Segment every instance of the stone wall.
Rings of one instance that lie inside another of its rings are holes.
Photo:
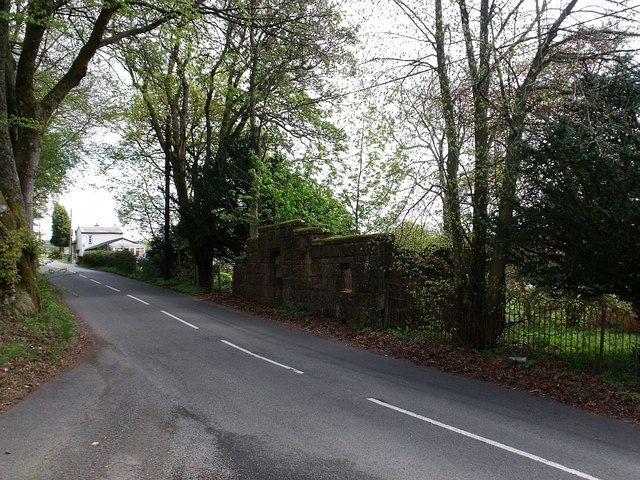
[[[387,287],[393,259],[393,242],[389,235],[368,235],[334,236],[317,228],[306,226],[300,219],[260,228],[258,238],[247,240],[245,256],[237,259],[234,267],[233,286],[234,295],[268,306],[303,309],[314,313],[348,322],[363,320],[372,321],[383,321]]]

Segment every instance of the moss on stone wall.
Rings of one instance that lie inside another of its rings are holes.
[[[330,245],[342,244],[366,242],[373,242],[377,241],[382,242],[393,242],[393,236],[386,234],[356,234],[358,235],[334,236],[313,240],[314,245]]]
[[[293,233],[297,235],[323,234],[329,233],[324,230],[324,229],[317,227],[313,227],[309,226],[311,227],[306,227],[295,229]]]
[[[294,219],[270,225],[263,226],[259,228],[259,232],[265,232],[279,229],[298,225],[303,226],[307,224],[301,219]]]

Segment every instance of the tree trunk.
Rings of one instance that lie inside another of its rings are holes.
[[[5,245],[16,244],[18,249],[17,257],[13,257],[11,249],[2,252],[3,257],[0,257],[0,264],[3,270],[0,279],[0,305],[13,302],[19,289],[26,293],[30,299],[29,306],[22,302],[22,310],[26,313],[32,313],[40,308],[40,298],[37,283],[37,277],[38,259],[31,233],[27,229],[20,207],[12,207],[0,191],[0,243]]]
[[[165,280],[169,280],[171,277],[172,250],[171,245],[171,223],[170,200],[171,172],[171,162],[170,151],[165,148],[165,155],[164,178],[165,182],[164,187],[164,237],[163,241],[164,245],[164,254],[162,275]],[[168,137],[170,133],[170,127],[169,122],[167,119],[165,137]]]
[[[487,310],[487,290],[486,279],[488,255],[488,232],[489,226],[488,209],[489,199],[490,145],[488,103],[491,74],[490,58],[491,54],[491,47],[489,43],[489,27],[491,16],[488,0],[481,0],[479,23],[478,54],[476,59],[473,35],[471,31],[470,19],[465,0],[459,0],[459,8],[469,73],[472,83],[474,135],[474,179],[472,201],[473,205],[472,224],[473,228],[469,260],[467,266],[465,284],[459,286],[462,306],[458,335],[461,342],[466,345],[481,349],[494,347],[497,339],[494,318]]]
[[[262,156],[260,134],[260,126],[258,122],[257,108],[258,96],[258,87],[257,83],[259,52],[259,46],[256,37],[255,19],[253,19],[249,28],[249,34],[251,53],[251,63],[249,83],[249,112],[250,134],[250,143],[254,160],[262,160]],[[259,216],[259,198],[260,194],[259,187],[255,181],[254,181],[250,191],[250,203],[249,208],[250,220],[250,238],[258,238]],[[256,13],[256,9],[255,2],[251,1],[251,12],[252,18]],[[254,165],[254,170],[258,172],[256,165]]]
[[[8,122],[0,121],[0,241],[4,244],[17,235],[20,230],[28,231],[28,225],[24,216],[25,207],[15,160]],[[40,299],[36,281],[37,267],[37,260],[35,253],[26,248],[22,248],[21,255],[16,265],[12,263],[4,267],[3,273],[7,274],[10,269],[16,268],[19,276],[19,283],[11,281],[0,282],[0,305],[15,299],[16,289],[18,284],[31,298],[33,308],[38,309],[40,304]],[[7,18],[0,15],[0,119],[8,119],[7,90],[7,59],[9,54],[9,31]],[[6,0],[0,0],[0,11],[8,11],[10,2]]]
[[[212,286],[213,272],[213,254],[210,248],[206,248],[193,251],[196,267],[196,285],[210,290]]]
[[[551,27],[544,36],[540,38],[537,52],[531,63],[527,76],[516,92],[513,106],[508,109],[511,113],[508,120],[511,130],[506,142],[504,164],[504,176],[502,182],[498,208],[498,220],[494,243],[494,247],[488,274],[488,312],[496,321],[495,327],[499,336],[504,325],[504,317],[507,261],[510,245],[510,238],[519,167],[519,161],[515,150],[522,137],[527,111],[529,96],[538,77],[545,67],[552,48],[552,44],[565,20],[572,12],[578,0],[571,0],[565,6]]]
[[[451,316],[450,321],[455,326],[458,339],[462,342],[475,335],[467,332],[474,322],[470,315],[473,310],[470,304],[469,294],[468,257],[465,247],[464,231],[461,219],[461,213],[458,172],[460,164],[460,142],[458,126],[456,122],[455,103],[451,90],[451,82],[448,71],[448,62],[446,56],[445,33],[441,0],[435,0],[435,20],[436,24],[435,43],[437,62],[436,68],[439,84],[445,128],[445,135],[447,143],[447,151],[445,163],[442,167],[444,177],[442,186],[443,192],[444,232],[449,236],[452,248],[453,276],[453,302],[454,308],[449,312]]]
[[[23,127],[19,129],[19,141],[15,148],[15,160],[20,180],[21,189],[24,201],[26,222],[30,232],[33,232],[34,212],[34,194],[36,177],[40,161],[43,139],[43,131]]]
[[[462,284],[464,276],[464,238],[461,217],[458,174],[460,158],[460,143],[457,126],[455,121],[454,100],[451,92],[450,79],[448,74],[445,44],[445,31],[443,19],[441,0],[436,0],[435,4],[436,14],[436,37],[437,71],[441,96],[447,146],[446,165],[443,169],[445,178],[442,186],[444,195],[443,203],[445,232],[451,239],[453,254],[454,276],[458,285]]]

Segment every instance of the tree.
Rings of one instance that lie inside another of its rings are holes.
[[[39,219],[43,214],[51,197],[63,194],[68,184],[67,178],[80,161],[77,148],[80,147],[72,140],[65,137],[65,132],[49,131],[44,135],[40,164],[36,177],[34,189],[34,216]]]
[[[612,293],[640,308],[640,68],[630,56],[621,56],[605,62],[582,62],[574,80],[548,101],[553,108],[540,109],[525,143],[519,149],[522,167],[519,185],[519,197],[515,212],[514,240],[521,270],[528,280],[541,287],[593,297]]]
[[[458,311],[453,321],[459,340],[464,344],[478,348],[494,347],[504,325],[505,273],[511,242],[514,202],[516,198],[519,161],[516,151],[523,137],[543,74],[555,63],[572,58],[595,55],[593,51],[572,51],[568,58],[565,46],[585,36],[587,30],[593,38],[599,37],[616,49],[620,44],[614,41],[626,36],[623,28],[614,22],[622,22],[621,10],[629,19],[637,5],[626,2],[605,2],[595,11],[579,10],[578,0],[570,0],[555,10],[550,2],[500,2],[459,0],[451,3],[436,0],[432,8],[401,0],[394,1],[412,22],[429,50],[406,62],[415,76],[416,65],[437,75],[439,92],[438,106],[442,111],[446,148],[443,191],[446,232],[451,242]],[[468,198],[462,195],[465,180],[469,186]],[[464,220],[466,210],[470,219],[467,225]],[[469,139],[460,134],[469,131]]]
[[[199,20],[187,25],[165,26],[161,35],[146,37],[126,44],[120,55],[131,76],[152,131],[169,165],[179,219],[178,230],[189,243],[197,266],[197,282],[208,287],[212,277],[212,261],[214,257],[225,258],[236,256],[243,243],[244,230],[249,227],[255,230],[259,223],[260,185],[256,180],[256,174],[268,156],[308,147],[339,138],[339,132],[326,119],[322,104],[328,96],[328,76],[335,72],[339,60],[349,58],[344,53],[344,44],[353,40],[350,31],[340,26],[340,18],[332,3],[325,1],[292,2],[287,0],[268,2],[254,0],[247,2],[224,2],[224,8],[209,12]]]
[[[351,112],[347,128],[348,135],[352,136],[351,147],[338,157],[333,175],[337,177],[333,182],[339,184],[340,198],[353,218],[353,232],[360,233],[387,231],[395,225],[402,211],[403,203],[407,197],[402,195],[402,186],[406,179],[406,171],[404,161],[408,158],[398,149],[394,149],[392,141],[394,126],[394,119],[382,111],[375,103],[378,99],[362,95],[355,98],[348,107]]]
[[[98,50],[121,40],[153,29],[181,11],[182,1],[155,2],[155,8],[133,2],[102,2],[92,3],[69,1],[58,2],[43,0],[14,3],[8,0],[1,0],[0,5],[0,210],[0,238],[17,242],[18,237],[28,237],[32,230],[35,185],[40,165],[44,133],[49,122],[61,103],[86,75],[90,63]],[[37,258],[31,242],[25,241],[16,267],[17,273],[12,278],[19,279],[22,287],[32,299],[36,308],[39,304],[37,286],[35,282]],[[0,301],[4,301],[13,286],[1,286]],[[74,19],[73,28],[67,28],[69,19]]]
[[[52,217],[52,231],[51,244],[58,247],[61,253],[65,247],[69,246],[69,242],[71,233],[71,223],[70,218],[65,208],[56,201],[54,205]]]
[[[231,258],[237,255],[244,239],[245,210],[244,199],[248,197],[248,156],[246,136],[242,137],[247,116],[236,125],[244,110],[237,105],[238,83],[245,72],[239,63],[232,63],[227,55],[237,55],[234,33],[238,27],[233,22],[223,25],[223,45],[208,36],[207,30],[197,22],[187,28],[183,25],[166,25],[160,34],[129,42],[122,47],[119,56],[130,74],[137,93],[134,115],[127,123],[143,133],[145,124],[151,131],[153,140],[160,148],[160,159],[149,143],[137,146],[142,158],[146,158],[163,177],[169,174],[173,189],[173,202],[178,213],[177,232],[189,242],[196,268],[196,284],[209,287],[212,278],[213,257]],[[231,158],[219,157],[221,143]],[[170,229],[165,228],[163,237],[167,244],[170,240]],[[221,130],[215,135],[214,125],[219,122]],[[203,65],[204,59],[213,61],[213,65]],[[202,21],[216,23],[205,17]],[[210,49],[199,50],[199,45]],[[217,27],[210,30],[217,33]]]
[[[261,215],[264,223],[276,223],[300,218],[310,225],[322,228],[337,234],[346,234],[353,230],[354,218],[334,195],[330,187],[313,180],[309,174],[295,171],[292,164],[277,156],[271,156],[261,167],[256,177],[260,190],[260,205]]]
[[[43,137],[42,149],[34,189],[34,218],[42,217],[47,209],[50,199],[62,195],[67,190],[73,175],[90,162],[95,145],[91,145],[90,137],[99,132],[109,115],[113,103],[106,92],[112,92],[112,85],[106,83],[103,69],[96,67],[94,62],[94,68],[83,81],[66,96],[46,126]],[[43,72],[46,76],[49,72]]]

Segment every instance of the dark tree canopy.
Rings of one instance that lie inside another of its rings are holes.
[[[640,308],[640,122],[640,68],[625,57],[603,69],[586,69],[568,93],[560,96],[551,113],[540,119],[528,142],[522,149],[521,197],[517,208],[515,240],[518,246],[519,264],[531,281],[540,286],[591,296],[614,294]]]

